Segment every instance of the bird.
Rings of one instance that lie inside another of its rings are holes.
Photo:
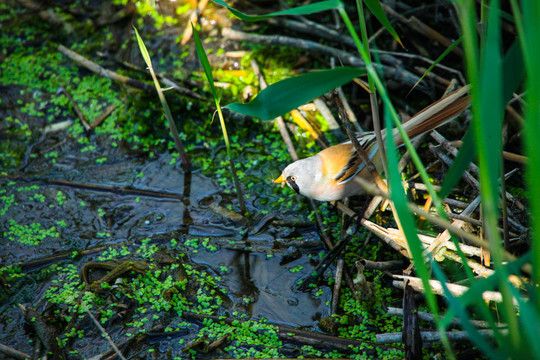
[[[363,193],[363,186],[356,179],[361,178],[366,181],[373,183],[373,179],[364,162],[355,149],[350,140],[327,148],[313,156],[298,160],[288,165],[274,182],[282,185],[286,184],[297,193],[312,199],[322,201],[337,201],[350,196]],[[464,86],[427,107],[404,123],[403,127],[409,138],[413,139],[450,121],[466,110],[469,105],[468,86]],[[380,174],[383,168],[376,137],[374,132],[365,132],[356,138],[374,164]],[[395,128],[393,134],[396,147],[403,145],[403,140]],[[381,134],[385,139],[385,129]]]

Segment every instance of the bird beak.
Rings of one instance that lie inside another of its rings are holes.
[[[276,184],[281,183],[283,185],[284,182],[286,182],[286,179],[281,175],[276,179],[274,180],[274,184],[275,182]]]

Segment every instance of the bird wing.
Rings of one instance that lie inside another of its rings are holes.
[[[318,155],[321,158],[323,167],[323,177],[325,178],[332,179],[339,182],[354,175],[357,171],[360,160],[354,149],[353,145],[349,143],[343,143],[331,147],[321,151]]]

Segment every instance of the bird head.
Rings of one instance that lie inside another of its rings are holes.
[[[285,168],[282,173],[274,182],[275,183],[287,184],[291,188],[297,193],[312,198],[317,199],[317,187],[320,181],[319,177],[321,176],[321,168],[320,159],[316,156],[311,157],[299,160],[292,163]]]

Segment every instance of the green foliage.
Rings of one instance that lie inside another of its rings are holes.
[[[152,65],[150,57],[145,45],[136,28],[133,27],[139,47],[141,53],[147,65],[151,75],[163,109],[166,117],[169,128],[177,149],[180,154],[184,168],[191,169],[191,163],[185,151],[182,139],[180,137],[174,119],[163,91],[158,80]]]

